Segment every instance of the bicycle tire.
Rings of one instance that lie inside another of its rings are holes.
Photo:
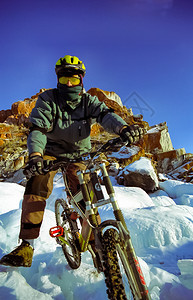
[[[109,299],[114,300],[120,299],[121,300],[130,299],[137,300],[146,299],[150,299],[145,297],[141,295],[140,290],[136,288],[137,282],[133,277],[130,268],[127,254],[120,243],[119,235],[116,229],[110,228],[105,231],[102,240],[104,254],[104,264],[105,268],[104,270],[105,280],[107,288],[107,294]]]
[[[62,199],[57,199],[55,203],[55,212],[56,224],[63,227],[64,229],[64,234],[63,238],[67,241],[67,245],[66,243],[62,243],[58,238],[56,238],[58,243],[61,244],[63,252],[67,261],[69,265],[72,269],[76,269],[80,266],[81,262],[81,254],[78,248],[79,242],[76,236],[75,228],[79,229],[78,228],[76,221],[77,220],[71,220],[70,216],[71,214],[70,210],[66,202]]]

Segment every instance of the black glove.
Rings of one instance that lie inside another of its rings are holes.
[[[44,160],[43,162],[43,157],[38,155],[36,155],[32,157],[29,160],[29,161],[26,166],[23,172],[26,177],[29,178],[32,176],[43,174],[44,162],[43,164]]]
[[[123,141],[124,142],[128,142],[129,145],[133,143],[137,142],[143,137],[144,133],[144,128],[141,127],[137,125],[131,125],[125,128],[121,131],[120,136]]]

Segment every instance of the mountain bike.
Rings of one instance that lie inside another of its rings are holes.
[[[55,238],[57,243],[61,245],[64,254],[69,265],[73,269],[77,269],[81,263],[81,253],[88,250],[91,253],[94,265],[98,272],[104,273],[107,290],[108,299],[136,299],[151,300],[150,295],[148,291],[142,271],[132,243],[130,234],[127,228],[122,212],[119,207],[111,181],[104,163],[100,161],[99,154],[107,151],[116,145],[120,145],[122,139],[118,138],[113,138],[106,143],[96,152],[90,153],[87,157],[83,157],[87,166],[85,171],[80,171],[77,173],[80,185],[80,190],[74,195],[70,194],[65,174],[66,165],[70,162],[64,161],[53,161],[45,168],[44,172],[60,169],[64,179],[65,186],[68,192],[67,199],[57,199],[55,202],[55,209],[56,225],[50,229],[50,235]],[[115,219],[106,220],[101,223],[100,220],[99,208],[105,205],[110,205],[114,214]],[[104,192],[104,188],[108,195],[105,199]],[[74,162],[74,160],[69,161]]]

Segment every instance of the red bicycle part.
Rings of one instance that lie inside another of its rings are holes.
[[[74,212],[71,213],[70,218],[72,220],[77,220],[78,217],[79,219],[79,214],[78,213],[74,211]]]
[[[62,227],[58,225],[59,226],[57,226],[50,228],[49,232],[50,236],[54,238],[57,237],[62,236],[64,234],[64,230],[63,227]]]

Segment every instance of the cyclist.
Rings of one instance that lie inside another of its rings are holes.
[[[84,63],[76,56],[65,55],[56,62],[55,69],[57,76],[57,89],[50,89],[39,95],[36,105],[30,114],[31,128],[27,143],[29,154],[29,161],[26,168],[26,174],[33,176],[27,181],[22,205],[21,224],[19,238],[23,241],[17,248],[10,253],[1,258],[0,263],[5,265],[30,267],[32,262],[34,247],[34,239],[38,238],[43,217],[46,201],[53,189],[53,181],[56,171],[49,172],[45,176],[42,172],[43,166],[43,159],[53,160],[59,158],[80,159],[76,163],[70,163],[67,169],[66,174],[70,189],[73,194],[78,190],[78,180],[76,174],[77,170],[85,169],[85,164],[80,160],[81,156],[91,150],[90,135],[91,124],[97,122],[103,126],[108,132],[119,134],[124,141],[134,142],[141,138],[143,133],[143,129],[135,125],[130,126],[120,117],[107,107],[104,103],[99,101],[97,97],[84,93],[83,86],[83,78],[86,71]]]

